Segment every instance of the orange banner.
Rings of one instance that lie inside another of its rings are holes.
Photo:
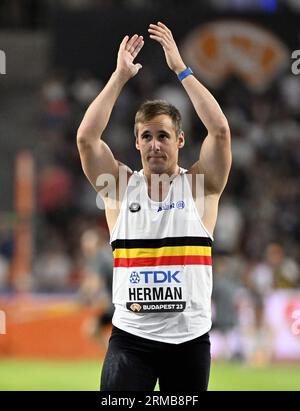
[[[186,38],[182,47],[182,51],[185,59],[197,74],[213,87],[218,87],[224,84],[226,80],[233,76],[238,78],[254,91],[264,91],[270,84],[280,73],[286,69],[290,61],[290,54],[286,45],[277,38],[275,34],[255,24],[236,20],[226,20],[224,21],[210,23],[195,30]]]

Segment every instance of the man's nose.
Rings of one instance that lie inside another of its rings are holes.
[[[154,151],[160,151],[160,143],[157,139],[153,138],[151,142],[151,149]]]

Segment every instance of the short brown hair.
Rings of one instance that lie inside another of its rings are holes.
[[[135,118],[134,133],[137,138],[137,127],[138,123],[144,123],[159,115],[167,115],[171,118],[176,130],[176,135],[177,137],[182,130],[182,120],[181,115],[179,111],[176,107],[164,100],[148,100],[143,103],[138,110],[136,114]]]

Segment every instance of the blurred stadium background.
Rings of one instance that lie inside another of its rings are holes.
[[[213,313],[214,323],[211,333],[213,361],[210,390],[300,390],[300,183],[300,76],[292,68],[292,52],[300,48],[299,16],[300,4],[298,0],[162,0],[2,0],[0,4],[0,47],[1,52],[0,79],[0,348],[0,390],[98,390],[101,365],[110,329],[112,260],[104,214],[97,206],[95,194],[82,174],[76,146],[76,131],[88,105],[108,79],[115,66],[118,47],[123,35],[138,33],[147,37],[148,24],[160,19],[172,29],[185,61],[216,96],[228,119],[232,133],[233,166],[229,182],[221,201],[218,224],[215,231]],[[148,39],[139,59],[144,69],[128,83],[117,103],[104,137],[118,159],[134,169],[140,169],[139,155],[133,148],[133,127],[134,113],[141,102],[150,98],[163,98],[175,104],[182,112],[187,143],[181,154],[181,165],[185,166],[194,163],[205,132],[175,76],[166,66],[162,49]]]

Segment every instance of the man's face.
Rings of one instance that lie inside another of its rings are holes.
[[[178,160],[178,151],[184,144],[184,135],[182,131],[177,138],[176,134],[176,130],[171,118],[167,115],[159,115],[146,122],[138,124],[138,135],[136,139],[136,148],[141,152],[141,159],[145,173],[158,174],[168,173],[169,175],[174,174]]]

